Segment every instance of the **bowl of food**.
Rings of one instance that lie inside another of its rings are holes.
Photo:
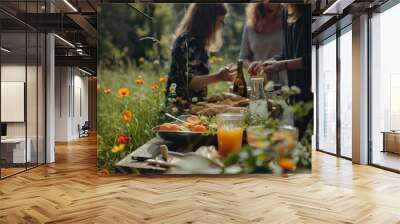
[[[173,142],[173,143],[186,151],[194,151],[201,146],[216,145],[217,141],[216,134],[213,134],[211,130],[213,127],[209,124],[197,116],[189,115],[184,115],[179,117],[180,121],[176,121],[168,123],[164,123],[158,126],[153,129],[159,136],[165,140]]]

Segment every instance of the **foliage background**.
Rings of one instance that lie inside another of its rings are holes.
[[[155,4],[132,4],[136,9],[127,4],[104,4],[100,7],[98,17],[99,42],[98,55],[101,67],[110,68],[115,66],[140,65],[139,59],[142,57],[149,61],[159,60],[162,66],[168,66],[170,61],[170,50],[174,33],[184,15],[185,10],[190,5],[187,3],[178,3],[174,4],[166,3],[159,3]],[[220,51],[215,54],[223,57],[231,61],[236,59],[239,53],[242,31],[245,20],[245,10],[246,4],[229,4],[230,11],[223,32],[224,45]],[[153,37],[160,40],[160,44],[155,44],[151,39],[140,40],[145,37]],[[137,10],[153,17],[153,20],[149,19]]]
[[[163,121],[164,97],[163,90],[165,83],[160,81],[160,77],[165,77],[169,69],[171,49],[173,36],[189,4],[185,3],[171,4],[167,3],[147,4],[102,4],[98,11],[98,110],[98,169],[112,172],[116,171],[115,163],[154,136],[152,128]],[[211,54],[218,59],[211,63],[211,71],[217,71],[221,66],[231,63],[236,63],[239,53],[242,31],[246,19],[245,12],[246,4],[229,4],[229,16],[225,19],[226,24],[223,31],[224,44],[220,51]],[[121,151],[113,152],[113,148],[119,144],[117,138],[121,135],[129,137],[130,141]],[[226,90],[230,85],[226,83],[212,86],[209,90],[209,94]],[[127,123],[121,120],[121,113],[128,110],[133,114],[131,122]],[[129,96],[120,97],[118,91],[122,88],[129,88]],[[137,80],[143,80],[143,84],[138,84]],[[145,14],[154,19],[149,19]]]

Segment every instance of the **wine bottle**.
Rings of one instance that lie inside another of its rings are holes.
[[[243,97],[248,97],[248,94],[246,82],[243,71],[243,60],[239,59],[237,65],[237,74],[234,80],[233,93],[237,95],[239,95]]]

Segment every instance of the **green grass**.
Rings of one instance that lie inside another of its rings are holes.
[[[165,88],[165,83],[160,83],[160,74],[154,72],[155,69],[148,69],[150,72],[146,72],[142,69],[129,68],[131,69],[115,70],[111,71],[102,69],[98,81],[98,106],[97,110],[98,133],[98,160],[97,169],[106,169],[112,172],[115,170],[115,163],[146,142],[156,135],[151,129],[161,122],[161,115],[164,108],[164,94],[161,89]],[[122,151],[116,153],[112,152],[112,148],[119,144],[116,137],[120,135],[124,135],[131,138],[130,141]],[[127,123],[122,120],[122,112],[127,111],[132,112],[132,120]],[[129,88],[129,95],[125,97],[119,97],[118,90],[121,88]],[[143,79],[145,84],[138,84],[134,82],[138,79]],[[153,90],[151,85],[159,85],[158,89]],[[105,89],[111,89],[111,93],[106,93]]]
[[[97,137],[98,143],[97,166],[98,170],[106,169],[111,172],[115,172],[115,164],[130,153],[148,141],[156,135],[151,129],[166,120],[163,112],[165,111],[165,95],[162,91],[165,87],[166,83],[160,83],[160,76],[166,76],[167,67],[163,68],[158,64],[146,61],[138,67],[131,65],[125,66],[124,68],[100,69],[98,80],[98,105],[97,112],[98,132]],[[220,83],[209,86],[208,93],[210,95],[222,92],[228,92],[229,88],[232,83]],[[126,144],[124,150],[117,152],[113,152],[112,148],[121,144],[116,140],[119,135],[130,137],[130,143]],[[225,61],[220,61],[211,63],[211,73],[215,73],[221,67],[229,63]],[[131,122],[125,123],[122,118],[122,113],[129,110],[133,114]],[[122,88],[129,88],[129,95],[125,97],[118,97],[118,91]],[[143,79],[145,83],[138,85],[134,80]],[[160,87],[156,90],[152,90],[152,85],[157,85]],[[111,93],[105,93],[106,89],[111,89]]]

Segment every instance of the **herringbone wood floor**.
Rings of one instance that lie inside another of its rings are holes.
[[[0,181],[0,223],[169,223],[173,224],[182,223],[344,223],[400,223],[400,175],[375,168],[366,166],[353,165],[348,161],[320,153],[313,153],[313,173],[292,176],[287,178],[267,176],[203,177],[145,177],[123,176],[100,177],[95,173],[96,147],[94,137],[64,145],[57,145],[57,163],[43,166],[19,175]]]

